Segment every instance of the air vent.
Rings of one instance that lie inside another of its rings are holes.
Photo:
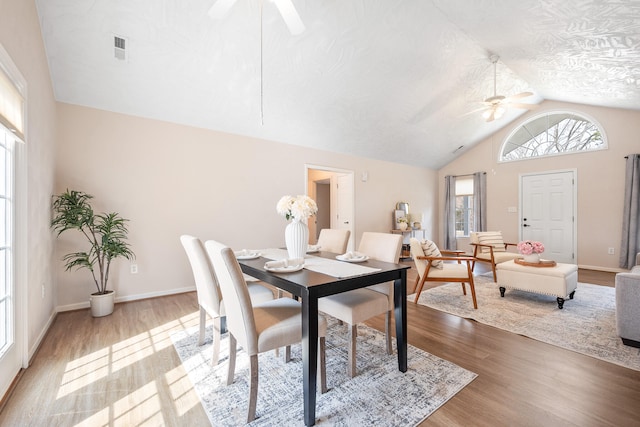
[[[127,43],[127,39],[118,36],[114,36],[114,55],[116,59],[121,60],[126,60],[127,58],[126,49]]]

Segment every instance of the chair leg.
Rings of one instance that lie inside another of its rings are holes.
[[[426,273],[420,280],[416,293],[416,296],[413,302],[417,304],[420,295],[424,286],[425,281],[426,277]]]
[[[350,378],[354,377],[356,373],[356,343],[357,329],[357,325],[349,325],[349,333],[348,340],[349,338],[348,358],[347,373]]]
[[[219,359],[220,348],[221,342],[220,344],[221,338],[221,318],[219,316],[213,319],[213,343],[212,366],[218,365]]]
[[[461,282],[462,287],[463,295],[466,295],[466,291],[465,282]]]
[[[473,305],[474,305],[474,309],[476,309],[478,308],[477,303],[475,289],[473,278],[471,276],[470,285],[472,295]]]
[[[492,263],[492,270],[494,283],[497,283],[497,280],[496,267],[495,263]]]
[[[258,354],[250,356],[250,381],[249,404],[248,411],[247,424],[255,420],[255,416],[257,403],[258,385]]]
[[[201,306],[199,310],[200,311],[200,315],[199,334],[199,339],[198,343],[200,346],[204,344],[205,333],[206,325],[206,317],[207,315],[205,309]]]
[[[325,354],[326,348],[326,340],[324,336],[319,338],[318,364],[318,385],[322,394],[326,393],[328,391],[327,387],[326,374],[326,358]]]
[[[387,354],[392,354],[392,342],[391,323],[391,319],[392,311],[390,310],[386,312],[385,317],[385,328],[386,348]]]
[[[229,362],[228,369],[227,386],[234,382],[233,381],[235,370],[236,356],[236,352],[237,342],[234,336],[229,332]]]

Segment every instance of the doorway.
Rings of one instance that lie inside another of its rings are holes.
[[[575,264],[577,259],[576,253],[577,217],[576,207],[577,191],[575,170],[569,170],[520,175],[521,212],[520,221],[520,232],[521,240],[534,240],[542,242],[545,247],[543,258],[558,262]]]
[[[306,182],[307,194],[317,202],[319,212],[309,224],[310,243],[315,244],[321,229],[325,228],[348,229],[351,233],[347,249],[352,251],[355,247],[354,190],[354,172],[350,171],[321,166],[305,165],[306,171]]]

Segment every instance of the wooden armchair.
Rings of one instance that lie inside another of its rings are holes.
[[[517,253],[508,251],[509,246],[517,247],[517,243],[504,243],[501,232],[472,232],[470,235],[470,244],[474,247],[473,256],[474,260],[472,264],[472,272],[475,268],[475,262],[485,262],[490,264],[492,269],[494,282],[497,282],[496,268],[496,264],[512,260],[521,255]]]
[[[438,282],[460,282],[462,286],[463,295],[466,295],[465,283],[469,283],[471,291],[474,309],[477,309],[477,303],[472,268],[473,257],[465,256],[462,255],[463,251],[440,251],[433,242],[427,241],[423,244],[415,238],[411,238],[410,243],[411,253],[417,268],[419,276],[416,283],[416,296],[414,302],[417,303],[425,282],[427,281]],[[443,261],[457,261],[457,263],[447,263]]]

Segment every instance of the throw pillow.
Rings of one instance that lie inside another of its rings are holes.
[[[478,232],[478,243],[493,246],[493,252],[504,252],[505,250],[504,242],[502,236],[501,231],[497,231],[495,232]],[[490,249],[487,247],[481,247],[481,253],[489,253]]]
[[[425,256],[436,257],[441,257],[442,255],[435,243],[429,240],[422,240],[421,245]],[[442,260],[436,260],[432,262],[432,266],[439,269],[443,269],[444,264]]]

